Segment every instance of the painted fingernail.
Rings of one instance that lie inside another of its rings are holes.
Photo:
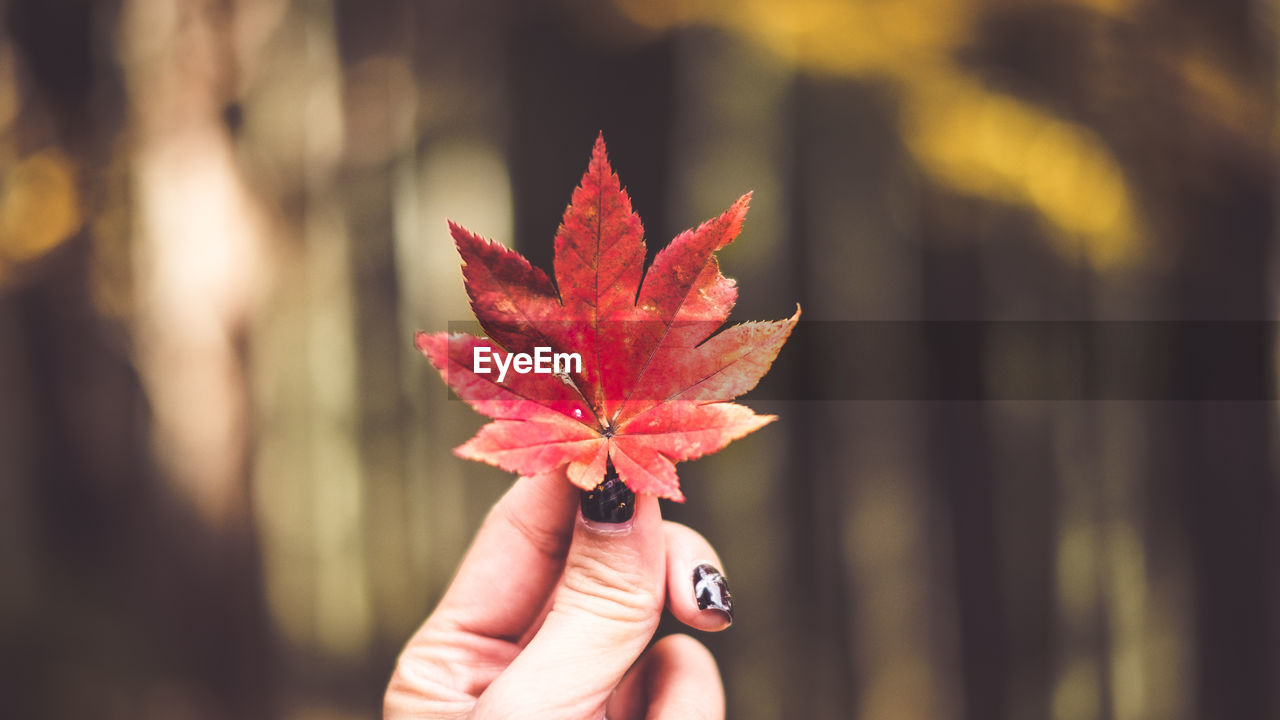
[[[695,598],[699,609],[703,610],[714,609],[723,612],[731,624],[733,620],[733,607],[732,598],[725,578],[721,572],[712,565],[703,563],[695,567],[693,573],[693,586]]]
[[[623,523],[632,518],[635,508],[635,495],[618,476],[610,463],[603,481],[592,490],[581,492],[581,507],[583,515],[586,519],[595,522],[615,524]]]

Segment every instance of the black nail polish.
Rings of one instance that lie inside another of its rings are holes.
[[[590,491],[581,491],[581,508],[584,517],[591,521],[615,524],[625,522],[633,517],[635,506],[635,495],[618,476],[610,461],[603,481]]]
[[[695,567],[693,573],[693,587],[696,600],[700,610],[715,609],[724,612],[732,624],[733,618],[733,607],[732,598],[726,580],[721,572],[712,565],[703,563]]]

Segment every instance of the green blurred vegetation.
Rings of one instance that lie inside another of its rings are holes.
[[[480,519],[510,478],[449,454],[482,420],[449,396],[411,344],[412,332],[470,318],[446,217],[515,247],[548,268],[554,229],[599,130],[646,226],[650,250],[755,190],[744,237],[723,253],[723,267],[742,287],[737,318],[785,317],[799,300],[808,320],[1275,320],[1276,5],[1262,2],[926,0],[662,1],[0,0],[0,664],[6,718],[374,718],[397,651],[439,597]],[[1280,584],[1273,402],[999,401],[812,402],[848,365],[799,336],[783,351],[776,395],[748,404],[782,421],[715,456],[681,468],[689,503],[665,510],[706,534],[722,555],[741,612],[733,631],[705,639],[722,664],[732,718],[1159,720],[1280,717]],[[995,331],[964,360],[978,376],[1014,375],[1029,353]],[[929,376],[949,377],[924,336],[913,358]],[[1061,357],[1068,374],[1086,359]]]

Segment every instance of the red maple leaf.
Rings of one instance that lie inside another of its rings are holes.
[[[801,313],[782,321],[742,323],[711,335],[726,322],[737,295],[736,283],[721,274],[714,254],[740,232],[751,194],[744,195],[720,216],[678,236],[659,252],[646,273],[642,226],[608,161],[602,136],[597,138],[587,171],[573,194],[555,238],[555,282],[517,253],[450,222],[449,227],[463,261],[465,283],[475,315],[489,337],[441,333],[418,333],[415,342],[461,399],[494,420],[454,451],[459,457],[483,461],[526,476],[563,472],[580,488],[591,490],[603,479],[609,462],[630,489],[683,502],[674,463],[708,454],[776,419],[727,401],[751,389],[768,370]],[[542,369],[570,372],[538,372],[537,350],[544,347]],[[548,358],[563,352],[566,364],[556,367]],[[569,353],[578,354],[581,366],[569,365]]]

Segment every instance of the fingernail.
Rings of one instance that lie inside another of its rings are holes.
[[[635,508],[635,495],[618,476],[610,463],[603,481],[590,491],[581,491],[581,507],[584,518],[594,522],[614,524],[624,523],[632,518]]]
[[[693,573],[693,587],[695,597],[699,610],[715,609],[723,612],[731,624],[733,620],[733,607],[732,598],[725,578],[721,572],[712,565],[703,563],[695,567]]]

